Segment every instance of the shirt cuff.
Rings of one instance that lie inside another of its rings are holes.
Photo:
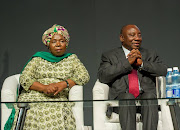
[[[143,67],[143,61],[140,67],[139,65],[138,71],[141,71]]]
[[[141,69],[143,66],[143,61],[140,67]]]

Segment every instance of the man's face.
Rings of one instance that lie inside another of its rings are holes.
[[[142,40],[141,33],[139,29],[136,25],[128,25],[122,30],[122,34],[120,35],[120,39],[121,41],[123,46],[127,49],[131,51],[133,49],[139,49],[141,45]]]

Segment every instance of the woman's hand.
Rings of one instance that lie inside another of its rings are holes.
[[[41,92],[43,92],[47,94],[51,94],[51,93],[55,95],[56,95],[60,92],[67,87],[67,83],[64,81],[63,81],[56,83],[52,83],[48,85],[44,85],[38,82],[34,82],[30,88],[28,89],[33,90],[35,90]],[[69,84],[69,88],[73,87],[75,84],[75,82],[73,80],[69,79],[67,79],[67,80]]]
[[[56,95],[60,92],[67,87],[67,83],[64,81],[60,81],[62,82],[56,83],[55,88],[56,86],[56,90],[54,94],[55,95]]]
[[[34,90],[45,93],[46,94],[52,94],[50,93],[54,94],[58,89],[58,83],[52,83],[48,85],[44,85],[44,84],[38,82],[34,82],[30,88],[30,90]]]
[[[57,88],[57,83],[52,83],[48,85],[45,85],[43,92],[47,94],[55,93],[56,92],[58,87]]]

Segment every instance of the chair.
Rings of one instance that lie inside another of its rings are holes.
[[[107,106],[109,105],[112,106],[118,106],[118,101],[94,101],[93,104],[93,116],[94,130],[121,130],[121,127],[119,121],[119,115],[113,112],[110,118],[106,117]],[[174,130],[170,111],[170,110],[168,105],[166,104],[168,100],[160,100],[159,102],[158,100],[158,105],[160,105],[161,111],[159,111],[159,117],[158,126],[157,130]],[[109,86],[106,84],[101,83],[99,80],[97,80],[94,86],[93,91],[93,100],[108,100]],[[156,85],[158,98],[164,98],[165,94],[164,96],[163,91],[165,91],[164,87],[165,85],[165,78],[163,77],[159,77],[157,78],[156,79]],[[136,122],[137,130],[142,130],[142,122],[140,121],[140,117],[141,115],[137,113],[136,116]]]
[[[16,94],[17,88],[21,87],[20,86],[19,81],[20,74],[17,74],[6,78],[3,84],[1,92],[1,102],[16,102],[17,92]],[[76,126],[77,130],[84,130],[85,126],[84,125],[83,108],[83,102],[76,102],[74,107],[72,109],[74,116],[76,120]],[[78,85],[76,85],[70,89],[69,95],[69,99],[70,101],[83,100],[83,87]],[[4,126],[8,118],[11,113],[12,109],[8,109],[4,103],[2,103],[1,106],[1,130],[4,130]]]

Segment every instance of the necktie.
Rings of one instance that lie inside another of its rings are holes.
[[[136,98],[139,94],[139,88],[138,79],[137,70],[133,69],[129,75],[128,73],[129,87],[129,93],[133,94],[135,97]]]

